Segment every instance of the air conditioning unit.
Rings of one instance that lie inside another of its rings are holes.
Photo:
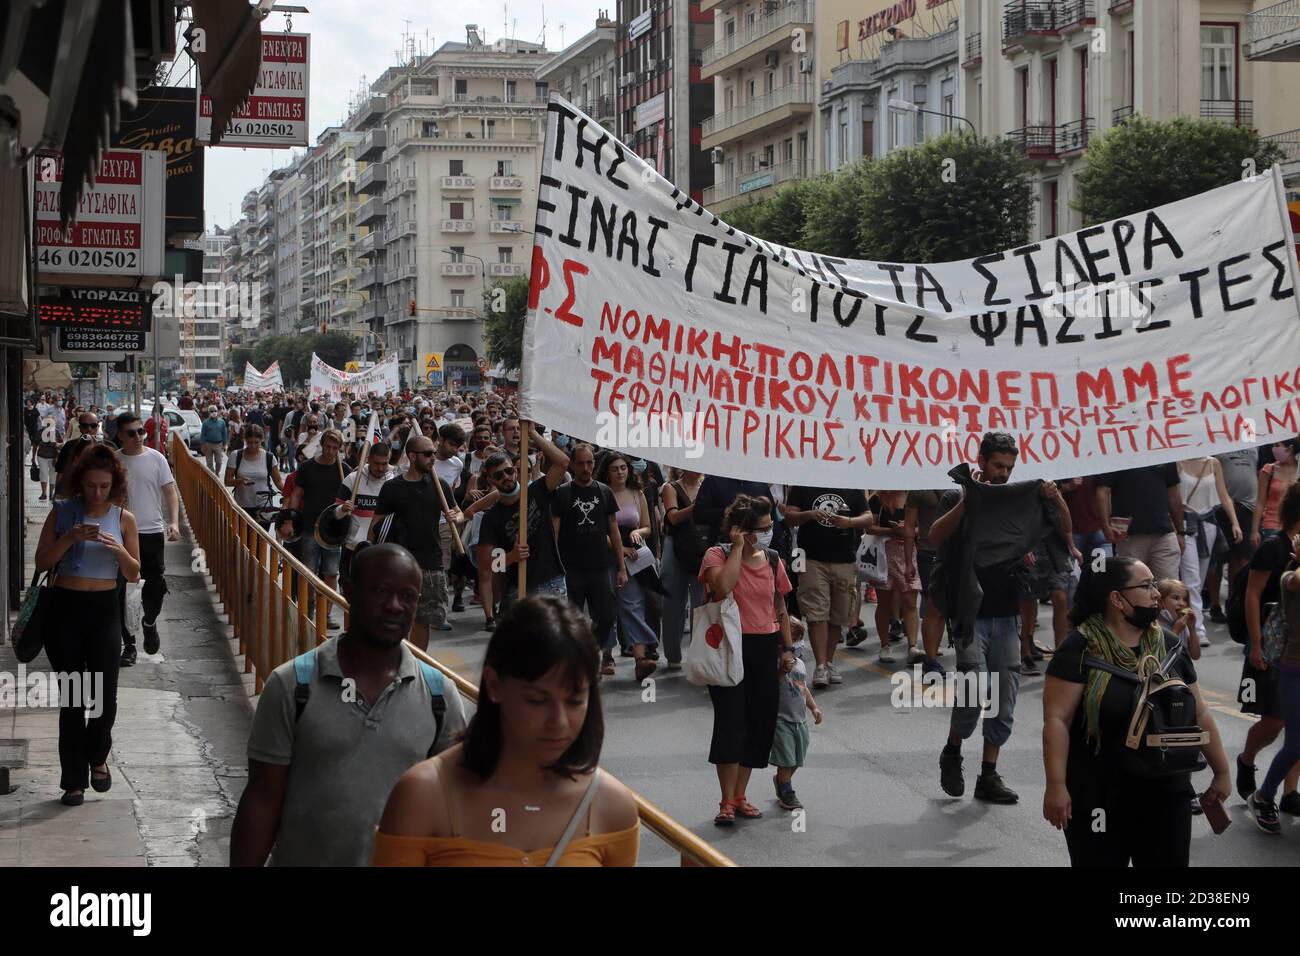
[[[800,57],[799,64],[799,69],[800,73],[807,74],[813,73],[813,57],[811,56],[805,55]]]
[[[770,51],[765,54],[764,61],[767,68],[774,68],[778,65],[779,59],[779,55],[777,51]]]
[[[710,161],[712,165],[721,165],[724,160],[724,154],[722,149],[718,147],[713,147],[710,152]]]

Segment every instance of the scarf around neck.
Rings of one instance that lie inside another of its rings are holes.
[[[1113,634],[1106,625],[1102,616],[1099,612],[1088,618],[1078,628],[1085,641],[1085,653],[1137,673],[1139,661],[1149,655],[1162,662],[1166,653],[1164,635],[1158,621],[1145,630],[1136,649],[1128,647]],[[1112,676],[1109,672],[1096,668],[1088,668],[1085,693],[1085,710],[1087,726],[1087,738],[1095,753],[1100,751],[1100,707]]]

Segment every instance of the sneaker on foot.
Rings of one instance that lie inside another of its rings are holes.
[[[445,622],[439,625],[435,628],[439,631],[446,632],[454,630],[450,623]]]
[[[123,649],[120,661],[120,667],[129,667],[134,665],[137,660],[137,650],[135,644],[126,644]]]
[[[889,630],[889,639],[891,643],[897,643],[903,641],[905,636],[902,620],[891,619]]]
[[[838,668],[832,663],[828,663],[826,666],[828,682],[832,684],[842,684],[843,680],[842,676]]]
[[[1021,672],[1022,676],[1037,676],[1041,675],[1041,671],[1032,657],[1022,657]]]
[[[1300,815],[1300,792],[1292,791],[1283,795],[1278,804],[1279,811],[1285,813],[1293,815]]]
[[[919,647],[909,647],[907,653],[907,664],[912,665],[923,662],[925,658],[924,652]]]
[[[845,642],[846,646],[851,647],[856,647],[865,641],[868,637],[867,628],[863,625],[859,624],[849,629]]]
[[[951,755],[941,752],[940,759],[940,781],[941,787],[946,794],[953,797],[960,797],[964,795],[964,777],[962,771],[962,758],[960,754]]]
[[[777,784],[777,799],[779,804],[784,810],[791,811],[803,809],[803,805],[799,800],[793,788],[788,786],[783,790]]]
[[[1211,642],[1206,635],[1199,635],[1199,647],[1204,648],[1211,646]]]
[[[812,685],[814,689],[824,688],[829,684],[829,673],[827,667],[824,665],[815,668],[813,678]]]
[[[458,599],[453,602],[452,607],[452,611],[457,613],[465,611],[465,607],[463,601]]]
[[[1256,768],[1252,765],[1245,764],[1240,756],[1237,759],[1237,772],[1236,789],[1243,800],[1248,800],[1257,788],[1256,779]]]
[[[1208,615],[1209,619],[1213,622],[1222,624],[1227,622],[1226,616],[1219,605],[1215,603],[1210,609]]]
[[[1269,834],[1281,834],[1281,826],[1277,814],[1278,810],[1275,802],[1263,800],[1256,791],[1250,795],[1247,800],[1248,811],[1255,821],[1258,828],[1262,831]]]
[[[879,654],[879,661],[883,663],[895,663],[897,659],[892,648],[888,643],[881,647]]]
[[[148,654],[157,654],[160,648],[160,637],[156,625],[156,621],[142,621],[143,643],[144,650]]]
[[[1000,804],[1013,804],[1018,802],[1018,794],[1005,785],[997,771],[981,772],[977,778],[974,793],[975,798],[988,802]]]
[[[1190,797],[1191,803],[1191,812],[1193,816],[1201,815],[1205,812],[1201,804],[1199,796],[1194,796]]]
[[[922,664],[922,674],[935,673],[942,675],[946,674],[946,670],[937,657],[932,659],[925,659]]]

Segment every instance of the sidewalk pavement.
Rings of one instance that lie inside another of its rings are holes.
[[[146,655],[138,634],[139,663],[120,672],[119,707],[108,765],[114,777],[111,791],[101,794],[87,789],[83,806],[66,808],[59,802],[58,707],[0,708],[0,739],[27,740],[27,767],[10,772],[17,792],[0,798],[0,866],[224,866],[228,863],[230,826],[247,776],[245,748],[253,711],[251,674],[245,679],[213,588],[191,566],[192,539],[182,511],[182,540],[165,545],[166,579],[169,589],[159,620],[160,654]],[[50,504],[39,500],[39,485],[28,480],[25,484],[27,573],[30,580],[36,546]],[[0,648],[0,670],[16,681],[19,671],[6,628]],[[26,667],[29,674],[51,669],[44,652]]]

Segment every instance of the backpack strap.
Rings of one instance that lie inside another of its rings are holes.
[[[429,758],[434,755],[438,741],[441,737],[446,713],[446,702],[444,694],[444,679],[442,673],[431,665],[421,660],[417,659],[424,680],[431,694],[432,711],[435,722],[435,736],[428,752]]]
[[[780,559],[778,553],[773,549],[766,547],[765,551],[772,574],[774,590],[774,620],[778,625],[785,610],[785,606],[779,588],[778,566]]]
[[[312,679],[314,674],[315,657],[316,653],[314,649],[294,658],[293,663],[295,675],[295,724],[301,717],[310,697]]]
[[[1116,665],[1092,655],[1085,655],[1082,662],[1083,666],[1104,671],[1135,683],[1142,683],[1142,679],[1135,673],[1123,667]]]

